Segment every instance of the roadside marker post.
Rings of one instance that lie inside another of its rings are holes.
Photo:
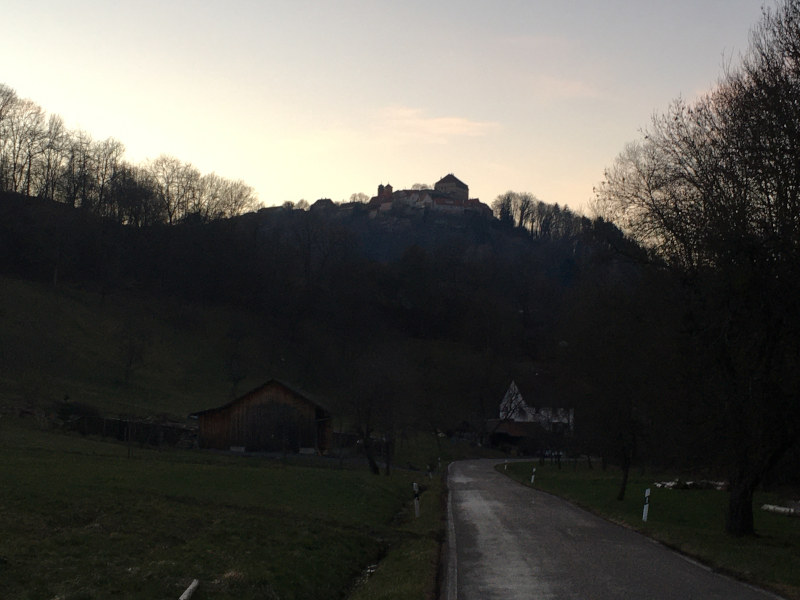
[[[535,484],[534,483],[536,471],[536,468],[534,467],[532,472],[531,479],[531,485]]]
[[[650,487],[645,490],[645,499],[642,518],[643,522],[647,522],[648,518],[649,506],[649,500],[651,491]]]
[[[197,588],[199,584],[199,580],[194,579],[187,589],[183,593],[179,598],[179,600],[189,600],[194,593]]]
[[[419,519],[420,513],[419,487],[415,481],[413,484],[414,499],[415,511],[415,517]]]

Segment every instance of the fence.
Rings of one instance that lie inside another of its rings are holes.
[[[196,446],[197,430],[178,423],[162,423],[111,418],[89,415],[84,415],[72,418],[65,422],[65,428],[82,434],[113,438],[123,442],[135,443],[141,446],[161,446],[190,448]]]

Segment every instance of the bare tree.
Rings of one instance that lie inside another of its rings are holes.
[[[56,115],[51,115],[48,120],[43,149],[40,159],[37,177],[36,195],[53,201],[57,198],[58,182],[64,167],[67,143],[69,138],[68,133],[61,118]]]
[[[45,137],[45,115],[41,108],[30,100],[20,100],[15,102],[8,108],[6,117],[3,119],[2,144],[4,172],[5,188],[12,191],[29,195],[33,183],[32,179],[35,163],[39,155],[43,150],[43,141]]]
[[[0,123],[2,123],[6,118],[13,105],[17,102],[17,96],[15,91],[7,85],[0,83]]]
[[[222,217],[230,217],[254,211],[259,207],[259,203],[253,188],[241,180],[224,180],[224,185],[222,190],[220,211],[218,214]]]
[[[10,116],[18,100],[15,92],[12,88],[0,83],[0,190],[8,190],[11,167],[11,162],[9,154],[11,145],[10,140]]]
[[[362,192],[358,192],[360,193],[355,193],[351,194],[349,201],[352,202],[362,203],[366,203],[370,201],[370,196]]]
[[[125,149],[122,143],[112,138],[93,144],[93,151],[95,174],[96,204],[95,211],[103,217],[112,217],[116,211],[110,200],[110,193],[113,180],[119,173]]]
[[[533,233],[534,220],[537,214],[537,209],[541,213],[540,206],[549,206],[543,204],[536,196],[528,192],[518,192],[508,191],[499,196],[493,201],[492,206],[494,214],[501,222],[531,231]]]
[[[495,217],[502,223],[509,226],[514,226],[514,221],[513,206],[514,192],[509,191],[498,196],[492,203],[492,209]]]
[[[93,140],[87,132],[77,131],[70,136],[66,146],[65,163],[60,177],[59,188],[62,201],[74,207],[80,206],[89,209],[93,207],[95,180],[93,176],[94,166],[94,159],[92,154]]]
[[[149,175],[148,171],[143,168],[128,164],[123,162],[118,168],[116,177],[111,181],[111,202],[115,208],[117,221],[121,224],[141,227],[163,222],[164,217],[160,210],[160,205],[157,201],[155,187]]]
[[[96,143],[85,131],[67,131],[60,117],[53,115],[48,118],[43,110],[32,101],[19,99],[14,90],[0,83],[0,189],[57,200],[121,222],[140,225],[162,221],[172,224],[191,216],[204,222],[233,216],[257,209],[259,204],[253,189],[240,180],[233,181],[211,174],[202,176],[196,167],[164,154],[140,167],[124,163],[125,148],[121,142],[111,138]],[[301,200],[296,208],[306,209],[308,204]],[[155,198],[161,206],[152,204]]]
[[[528,229],[532,212],[537,200],[531,193],[516,193],[514,197],[512,205],[515,220],[517,227]]]
[[[676,100],[666,114],[656,117],[642,140],[625,148],[598,191],[598,204],[622,227],[683,273],[693,295],[691,321],[700,352],[696,359],[703,369],[702,388],[720,427],[720,457],[728,467],[731,491],[726,529],[734,535],[753,534],[752,502],[755,489],[778,460],[797,443],[800,432],[798,315],[794,299],[800,294],[800,143],[800,106],[796,100],[800,82],[800,0],[785,0],[775,11],[767,10],[752,34],[750,50],[739,69],[729,70],[715,90],[693,104]]]
[[[191,166],[183,163],[175,157],[167,155],[162,155],[148,163],[146,167],[155,189],[157,199],[168,224],[175,224],[186,214],[189,204],[195,171]]]

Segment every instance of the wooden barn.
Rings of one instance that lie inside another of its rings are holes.
[[[314,452],[322,454],[329,450],[332,438],[332,425],[330,412],[318,402],[276,380],[271,380],[261,386],[222,406],[191,414],[199,421],[198,441],[201,448],[271,452],[281,451],[292,452]]]

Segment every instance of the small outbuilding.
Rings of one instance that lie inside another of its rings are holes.
[[[332,424],[330,412],[321,403],[277,380],[271,380],[223,406],[198,412],[190,415],[198,419],[198,441],[201,448],[229,450],[236,449],[257,452],[313,452],[323,454],[329,450],[332,438]]]

